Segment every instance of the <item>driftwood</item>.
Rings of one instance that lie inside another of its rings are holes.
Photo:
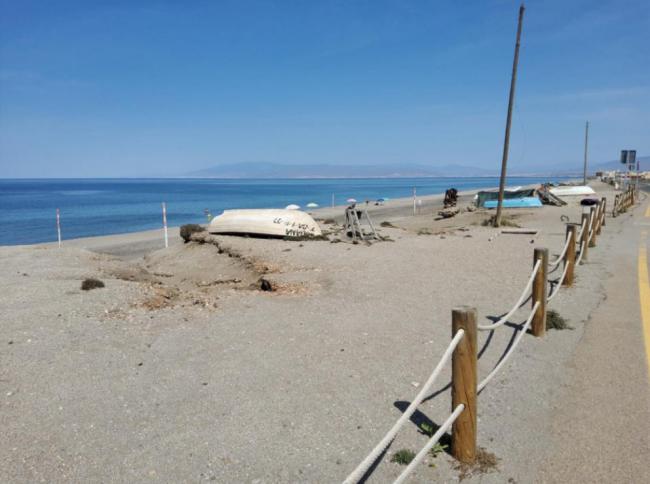
[[[439,217],[443,218],[444,219],[453,217],[459,213],[459,209],[445,209],[438,212]]]
[[[511,228],[507,229],[502,229],[501,232],[503,234],[524,234],[535,235],[539,233],[539,230],[535,229],[521,228]]]
[[[542,201],[542,203],[552,205],[559,206],[563,206],[567,204],[566,202],[550,192],[546,186],[537,190],[538,195]]]

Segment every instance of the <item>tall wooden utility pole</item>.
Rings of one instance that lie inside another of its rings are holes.
[[[510,132],[515,91],[517,70],[519,55],[520,41],[522,29],[523,17],[525,9],[523,2],[519,10],[518,24],[515,49],[512,73],[506,126],[502,162],[498,198],[497,211],[494,222],[495,227],[500,227],[506,175],[509,146]]]
[[[588,143],[589,125],[589,121],[587,121],[585,127],[584,153],[584,157],[583,180],[583,185],[587,185],[587,175],[588,153]]]

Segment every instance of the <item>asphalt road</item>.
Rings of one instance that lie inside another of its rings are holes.
[[[552,455],[539,480],[545,482],[650,482],[650,287],[648,283],[648,252],[650,232],[650,197],[646,186],[639,205],[632,211],[620,216],[632,218],[631,223],[621,224],[621,231],[608,250],[612,258],[608,265],[610,274],[605,284],[607,297],[592,314],[572,362],[567,369],[570,374],[570,383],[553,423],[555,440]]]

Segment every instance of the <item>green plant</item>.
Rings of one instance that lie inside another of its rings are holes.
[[[401,449],[392,456],[391,461],[397,463],[401,465],[408,465],[414,458],[416,454],[412,450],[406,449]]]
[[[566,319],[561,316],[557,311],[553,310],[548,310],[546,320],[546,329],[566,330],[565,329],[573,330],[574,328],[567,323]]]
[[[180,227],[180,235],[186,244],[189,242],[193,233],[203,232],[206,230],[203,226],[196,224],[187,224]]]
[[[101,288],[105,287],[105,285],[101,280],[93,278],[87,278],[82,281],[81,286],[81,290],[87,291],[92,289]]]

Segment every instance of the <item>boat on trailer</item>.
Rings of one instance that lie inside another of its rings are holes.
[[[212,219],[208,227],[208,233],[220,234],[255,235],[277,237],[306,237],[322,235],[320,227],[308,213],[299,210],[275,209],[238,209],[236,210],[226,210],[220,215]]]

